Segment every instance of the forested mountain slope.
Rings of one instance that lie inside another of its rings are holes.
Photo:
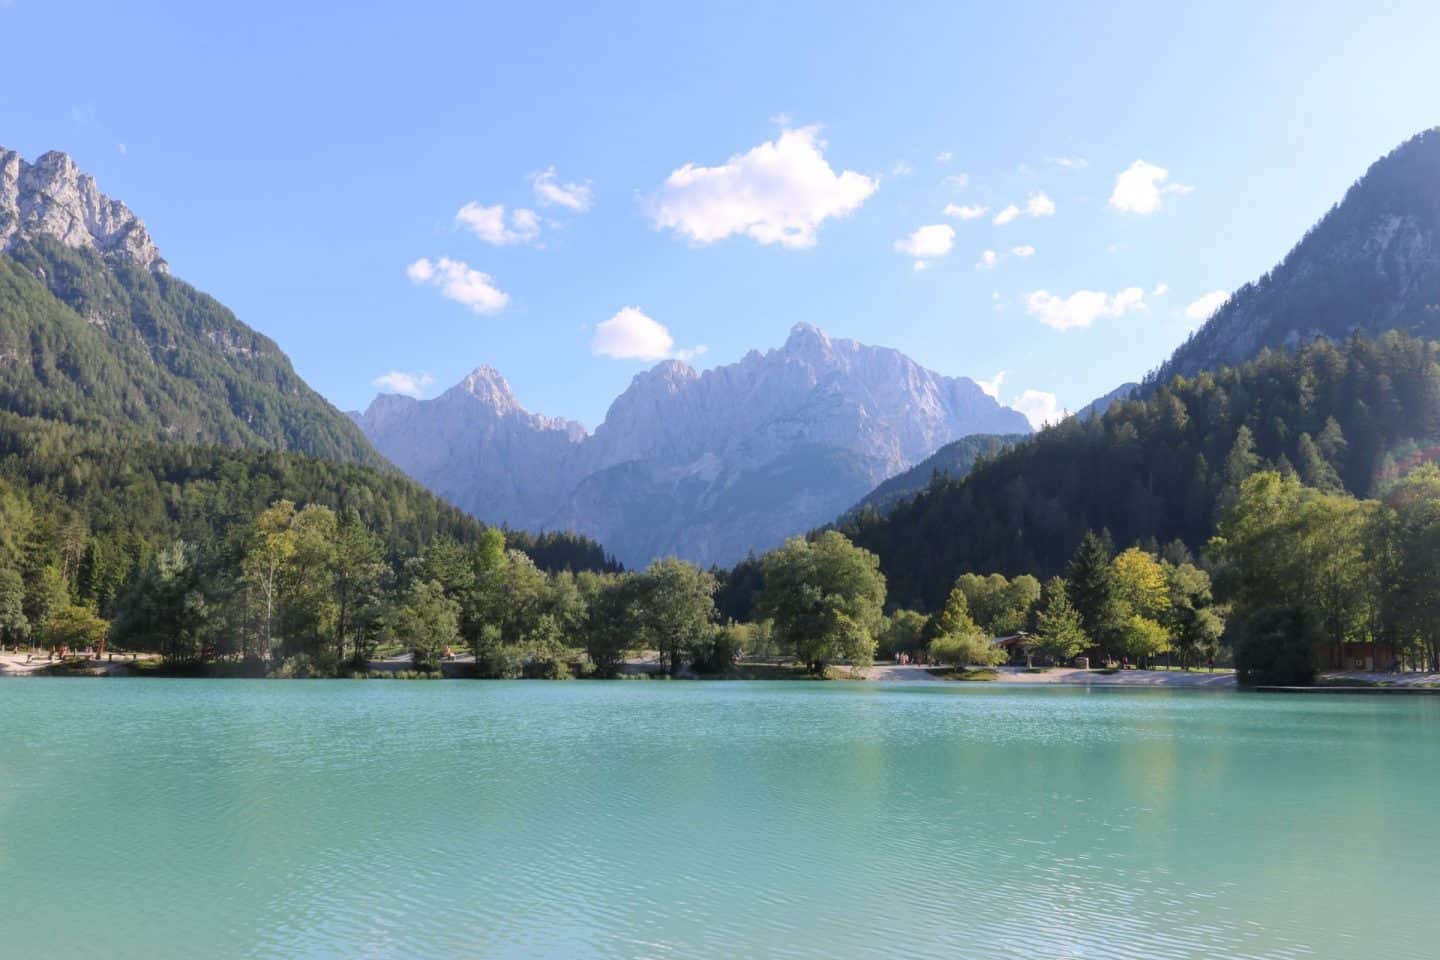
[[[1293,348],[1321,336],[1340,341],[1356,331],[1375,336],[1389,328],[1426,338],[1440,337],[1440,127],[1422,132],[1377,161],[1274,268],[1258,280],[1242,287],[1149,379],[1149,385],[1168,382],[1176,373],[1187,375],[1252,358],[1263,348]]]
[[[1255,361],[1155,386],[1145,398],[1117,402],[1100,418],[1069,418],[980,467],[963,480],[928,490],[884,517],[869,515],[840,525],[858,544],[878,553],[896,606],[936,609],[958,574],[970,571],[1048,575],[1060,572],[1086,530],[1108,530],[1117,546],[1180,540],[1195,550],[1214,532],[1217,517],[1246,476],[1267,465],[1298,473],[1306,483],[1367,495],[1397,470],[1435,455],[1440,429],[1440,345],[1391,332],[1376,340],[1358,336],[1338,345],[1321,340],[1292,353],[1265,350]]]
[[[19,414],[72,423],[117,440],[121,437],[268,450],[290,450],[341,461],[386,466],[353,423],[305,384],[274,342],[241,323],[218,302],[165,273],[148,271],[128,262],[106,260],[90,249],[73,249],[46,235],[19,242],[0,258],[0,408]]]
[[[102,608],[155,551],[178,539],[212,544],[280,498],[356,511],[393,554],[412,553],[439,535],[473,542],[484,526],[400,474],[376,453],[355,424],[307,386],[275,343],[242,323],[220,303],[172,276],[141,221],[121,203],[106,197],[64,154],[48,153],[31,165],[0,149],[0,567],[21,566],[29,588],[44,570],[61,570],[74,597]],[[596,543],[576,537],[510,534],[511,545],[530,551],[544,567],[598,568],[612,565]],[[81,571],[104,565],[108,587],[82,580]]]
[[[870,510],[885,514],[933,484],[961,479],[983,460],[997,455],[1025,439],[1025,434],[977,434],[959,439],[940,448],[933,454],[911,468],[884,481],[868,494],[846,513],[845,518],[849,519]]]

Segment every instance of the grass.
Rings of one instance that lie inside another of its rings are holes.
[[[708,675],[704,679],[769,680],[807,680],[848,678],[848,674],[842,674],[835,668],[828,668],[824,679],[809,672],[805,665],[797,663],[751,663],[743,662],[735,665],[728,674]]]
[[[998,678],[998,671],[992,668],[970,668],[932,668],[927,671],[933,676],[945,680],[980,682],[993,681]]]
[[[1348,677],[1318,677],[1311,685],[1317,687],[1356,687],[1434,689],[1440,686],[1433,683],[1415,683],[1411,684],[1399,683],[1391,680]]]

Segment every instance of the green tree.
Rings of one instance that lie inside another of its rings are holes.
[[[1317,670],[1317,650],[1323,641],[1315,624],[1303,609],[1295,607],[1267,607],[1251,612],[1236,640],[1234,652],[1238,682],[1243,686],[1268,685],[1308,685],[1313,683]]]
[[[994,665],[1003,662],[1005,655],[991,640],[987,632],[981,629],[970,616],[967,597],[963,587],[957,583],[943,608],[932,617],[927,627],[929,637],[928,652],[936,661],[953,663],[959,669],[971,664]]]
[[[402,646],[411,652],[416,669],[433,671],[439,669],[446,648],[459,643],[458,610],[456,603],[445,596],[444,590],[439,582],[431,580],[417,580],[412,582],[399,602],[386,613],[384,621],[386,633],[391,641]]]
[[[31,638],[43,642],[45,629],[57,613],[71,602],[69,591],[59,565],[47,564],[39,570],[32,582],[26,585],[24,613],[28,622],[37,627]]]
[[[337,615],[337,593],[333,582],[338,525],[336,514],[326,506],[311,504],[296,512],[291,527],[294,549],[284,569],[284,592],[283,617],[287,647],[293,652],[302,652],[313,658],[331,654],[338,647],[333,641]],[[333,662],[338,666],[340,657]]]
[[[252,523],[243,565],[243,578],[258,593],[262,627],[260,657],[267,659],[275,652],[274,625],[284,597],[285,575],[289,564],[296,551],[296,537],[293,528],[296,512],[294,502],[282,500],[273,504],[258,515]]]
[[[1170,634],[1162,624],[1135,612],[1122,625],[1121,639],[1124,652],[1135,660],[1138,666],[1145,667],[1156,657],[1170,650]]]
[[[1373,519],[1370,555],[1376,561],[1376,575],[1382,591],[1381,619],[1384,631],[1432,670],[1440,669],[1440,469],[1426,464],[1394,484],[1385,494],[1384,511]]]
[[[877,653],[882,658],[893,658],[902,653],[913,655],[918,654],[926,645],[925,630],[929,619],[915,610],[895,610],[886,620],[877,644]]]
[[[28,639],[30,634],[30,623],[25,614],[23,578],[18,571],[7,567],[0,567],[0,645],[17,647]]]
[[[638,633],[645,645],[658,651],[662,668],[673,674],[679,671],[686,656],[709,639],[715,617],[714,596],[717,584],[713,575],[673,557],[652,562],[638,580],[636,604]]]
[[[600,676],[613,676],[635,646],[641,630],[637,606],[639,599],[639,584],[635,575],[625,574],[598,581],[590,604],[585,636],[586,653]]]
[[[72,651],[93,648],[103,657],[104,645],[110,624],[87,607],[74,604],[66,604],[55,611],[46,627],[48,645],[53,648],[68,649]]]
[[[1137,547],[1132,547],[1116,557],[1113,562],[1115,594],[1131,613],[1156,621],[1164,617],[1168,611],[1170,603],[1170,585],[1162,564],[1151,554]]]
[[[1010,579],[1003,592],[1001,609],[987,626],[992,636],[1008,636],[1016,634],[1029,628],[1042,594],[1042,586],[1037,578],[1028,574],[1023,574]]]
[[[1222,511],[1230,508],[1239,497],[1242,484],[1259,469],[1260,459],[1257,453],[1253,434],[1248,426],[1243,424],[1238,427],[1233,444],[1225,458],[1221,474],[1222,490],[1219,503]]]
[[[1066,586],[1069,601],[1080,615],[1086,634],[1105,657],[1113,654],[1119,645],[1123,623],[1123,613],[1119,608],[1115,576],[1108,551],[1099,537],[1090,531],[1085,534],[1070,563]]]
[[[882,626],[886,584],[875,555],[854,546],[843,534],[828,530],[812,541],[796,537],[762,558],[763,587],[756,603],[762,617],[773,620],[776,638],[814,673],[822,673],[831,662],[846,658],[859,665],[869,665],[874,655],[874,635]]]
[[[1071,603],[1067,594],[1064,581],[1058,577],[1053,577],[1045,584],[1043,605],[1036,618],[1036,627],[1032,649],[1053,663],[1062,663],[1070,660],[1089,646],[1089,639],[1084,633],[1082,619]]]
[[[201,564],[199,550],[194,546],[177,541],[158,553],[150,566],[145,569],[119,603],[111,635],[116,645],[133,650],[158,650],[167,662],[185,664],[202,662],[211,654],[210,641],[213,628],[212,605],[206,591],[207,581],[213,581]]]
[[[346,659],[347,649],[353,653],[352,660],[357,667],[364,667],[370,652],[368,638],[378,614],[381,585],[386,569],[383,560],[383,547],[378,537],[365,526],[358,513],[352,508],[340,513],[335,531],[334,549],[331,554],[331,583],[335,613],[334,628],[337,660],[343,663]]]
[[[926,629],[926,638],[930,640],[947,637],[984,635],[984,631],[970,615],[968,595],[958,581],[943,607],[929,619]]]

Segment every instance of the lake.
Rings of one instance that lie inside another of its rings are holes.
[[[31,679],[0,681],[0,954],[7,957],[824,958],[1433,958],[1433,904],[1440,881],[1440,699],[847,683],[238,681]]]

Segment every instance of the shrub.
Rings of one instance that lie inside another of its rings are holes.
[[[928,649],[932,658],[939,662],[948,662],[959,668],[972,664],[991,666],[1003,663],[1005,659],[1005,653],[981,633],[953,633],[940,636],[931,641]]]
[[[528,679],[540,679],[557,680],[570,679],[572,675],[568,664],[564,660],[547,658],[527,661],[523,664],[522,675]]]

